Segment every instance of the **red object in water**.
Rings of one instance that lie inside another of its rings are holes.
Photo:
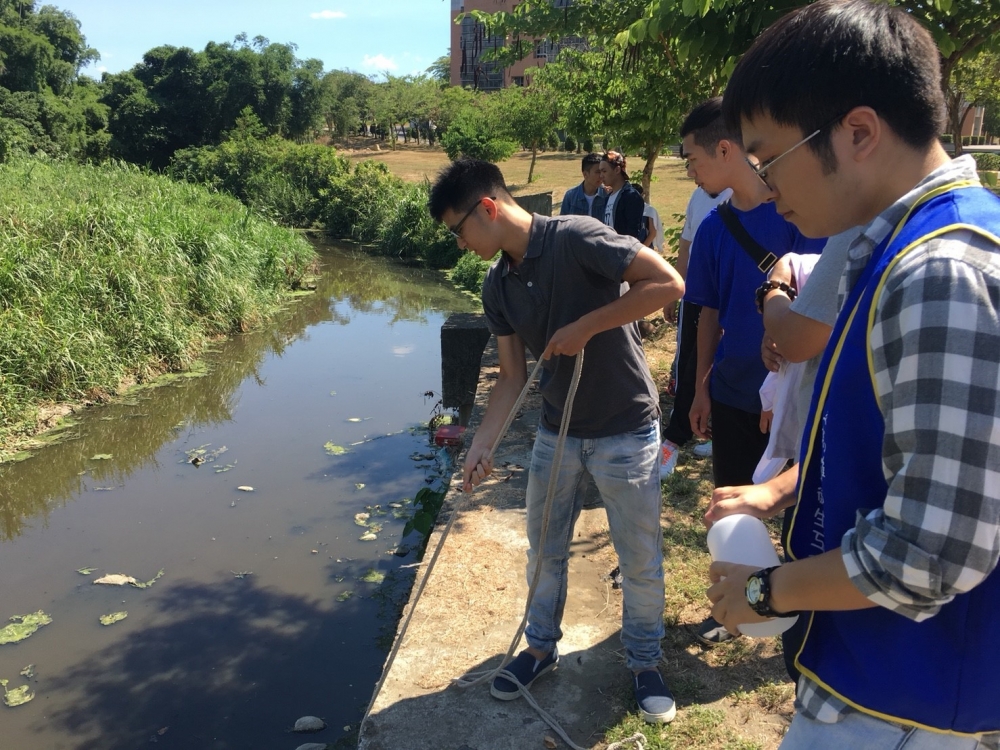
[[[434,441],[439,446],[458,446],[462,444],[463,440],[463,434],[466,428],[458,425],[444,425],[435,430]]]

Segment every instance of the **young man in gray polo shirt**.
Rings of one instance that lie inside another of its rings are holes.
[[[528,579],[533,577],[536,563],[543,567],[532,603],[525,635],[529,645],[507,668],[525,687],[556,666],[566,592],[569,545],[583,503],[582,480],[589,473],[604,499],[611,533],[624,579],[622,638],[642,717],[649,722],[669,722],[675,715],[674,699],[657,669],[662,653],[664,593],[660,515],[658,398],[643,353],[636,321],[681,297],[684,282],[660,256],[632,238],[582,216],[544,217],[527,213],[514,202],[496,165],[462,158],[442,171],[431,191],[429,208],[433,218],[446,224],[459,243],[487,261],[501,254],[487,274],[483,289],[483,305],[491,331],[497,336],[500,370],[482,422],[467,453],[463,471],[464,490],[468,492],[493,471],[488,452],[527,379],[525,347],[545,361],[540,381],[543,407],[532,456],[527,493]],[[562,413],[576,358],[581,351],[585,357],[561,464],[544,550],[538,550],[542,514]],[[498,676],[491,687],[492,696],[507,701],[520,696],[515,684]],[[621,292],[623,280],[630,285],[626,294]]]

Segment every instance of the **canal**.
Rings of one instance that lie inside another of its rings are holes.
[[[0,705],[0,749],[111,750],[156,747],[190,750],[291,750],[305,742],[336,743],[356,731],[391,642],[398,607],[409,592],[418,537],[401,535],[420,488],[441,488],[448,458],[430,440],[426,424],[435,414],[441,388],[440,327],[450,313],[478,307],[435,274],[331,246],[321,248],[322,272],[315,294],[291,302],[265,330],[225,340],[206,356],[207,374],[132,394],[122,403],[87,410],[61,441],[22,462],[0,465],[0,629],[9,618],[42,611],[51,621],[24,640],[0,646],[0,677],[11,691],[27,685],[34,700],[13,708]],[[304,714],[323,717],[329,728],[312,737],[287,733]],[[98,584],[94,581],[117,573],[149,586]],[[103,626],[100,617],[123,612],[126,618]]]

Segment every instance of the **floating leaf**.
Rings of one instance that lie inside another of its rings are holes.
[[[31,679],[35,677],[34,664],[30,664],[21,670],[19,674],[27,679]]]
[[[327,442],[324,446],[324,448],[328,454],[336,456],[343,455],[349,452],[348,449],[342,446],[334,444],[331,442]]]
[[[85,567],[75,571],[82,575],[88,576],[98,569],[94,567]]]
[[[28,685],[22,686],[13,690],[8,691],[6,687],[9,681],[5,679],[0,679],[0,685],[4,690],[4,703],[9,707],[15,707],[26,703],[32,700],[35,696]]]
[[[365,483],[356,483],[355,485],[357,490],[360,490],[365,488]]]
[[[105,626],[109,626],[120,621],[125,619],[128,614],[126,610],[105,615],[99,617],[100,623]]]
[[[370,531],[359,537],[359,541],[373,541],[377,539],[376,534]]]
[[[366,527],[368,522],[369,517],[369,513],[357,513],[354,517],[355,524],[359,526]]]
[[[342,602],[346,601],[353,595],[353,591],[349,591],[343,592],[337,596],[337,601]]]
[[[40,628],[51,623],[53,618],[40,610],[36,613],[24,615],[17,615],[10,618],[12,624],[0,629],[0,645],[20,642],[32,635]]]
[[[138,588],[143,589],[147,588],[153,585],[157,580],[163,576],[165,572],[164,569],[160,569],[154,578],[144,583],[137,582],[133,582],[132,585]]]
[[[96,454],[90,458],[92,460],[109,460],[113,458],[113,454]]]
[[[381,584],[385,579],[385,574],[382,572],[375,569],[370,569],[359,579],[364,582],[376,584]]]

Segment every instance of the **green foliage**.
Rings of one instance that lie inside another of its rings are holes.
[[[1000,171],[1000,154],[994,153],[977,153],[973,154],[978,170],[983,171]]]
[[[35,405],[47,400],[70,400],[117,389],[126,380],[142,381],[161,372],[187,367],[208,336],[246,330],[258,323],[300,279],[315,255],[305,240],[256,217],[234,199],[113,162],[95,167],[21,156],[0,167],[0,309],[0,433],[29,429]]]
[[[518,148],[518,144],[510,131],[509,124],[496,109],[488,105],[469,107],[460,111],[451,122],[441,139],[441,144],[448,156],[453,160],[463,156],[479,159],[495,163],[509,158]]]
[[[554,132],[550,132],[547,138],[546,144],[549,150],[558,150],[560,146],[560,141],[558,135]]]
[[[486,273],[490,266],[489,262],[483,260],[473,253],[467,252],[461,255],[450,273],[450,279],[457,286],[478,296],[481,292]]]
[[[445,496],[445,492],[435,492],[425,486],[414,497],[413,505],[417,509],[414,515],[406,524],[402,533],[404,537],[414,530],[424,536],[424,543],[429,536],[442,505]]]
[[[581,146],[584,153],[590,153],[594,151],[595,144],[593,137],[589,135],[582,139]]]
[[[566,152],[571,152],[576,150],[577,146],[576,139],[571,135],[567,135],[564,144],[564,148]]]

